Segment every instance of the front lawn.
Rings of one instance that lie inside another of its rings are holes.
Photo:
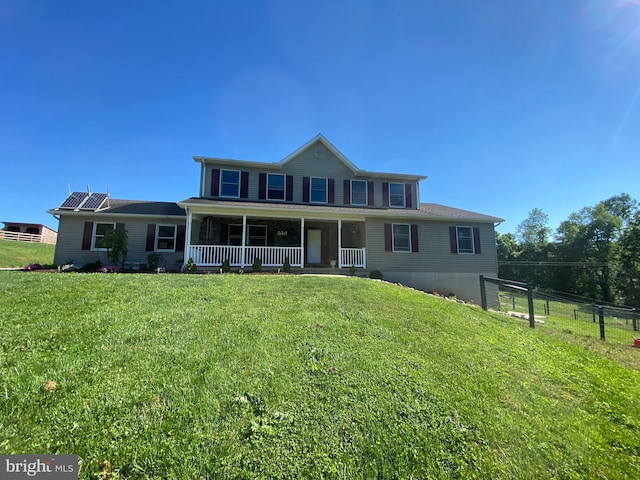
[[[366,279],[271,275],[38,274],[25,272],[0,273],[0,453],[72,453],[81,456],[81,478],[248,478],[640,478],[640,373],[500,315],[400,287]]]

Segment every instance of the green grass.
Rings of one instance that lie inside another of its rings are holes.
[[[23,267],[30,264],[39,263],[42,265],[49,265],[53,264],[55,245],[48,244],[23,242],[4,240],[0,240],[0,268],[9,267]]]
[[[166,275],[48,274],[5,272],[0,277],[0,453],[78,453],[82,478],[580,478],[640,478],[640,372],[501,316],[393,285],[363,279],[265,275]]]

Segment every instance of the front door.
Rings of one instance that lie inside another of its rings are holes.
[[[321,264],[322,231],[317,229],[308,229],[307,232],[307,263],[312,264]]]

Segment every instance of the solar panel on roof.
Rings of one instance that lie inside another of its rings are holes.
[[[89,196],[88,192],[72,192],[66,200],[60,205],[59,209],[69,209],[73,210],[79,207]]]
[[[89,197],[79,208],[81,210],[96,210],[100,208],[106,199],[108,195],[105,193],[91,193]]]

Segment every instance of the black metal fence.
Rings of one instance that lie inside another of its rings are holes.
[[[610,304],[601,304],[594,300],[560,292],[535,290],[531,285],[502,279],[490,279],[481,276],[481,294],[483,282],[490,282],[498,285],[497,309],[514,317],[529,320],[529,326],[562,334],[580,335],[618,344],[640,346],[640,309]]]

